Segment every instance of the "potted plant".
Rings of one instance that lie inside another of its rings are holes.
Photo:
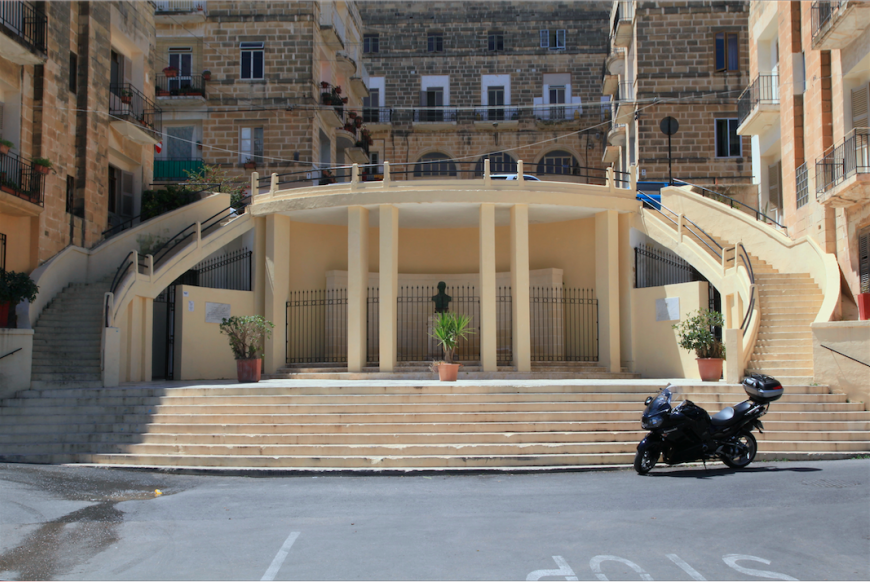
[[[39,290],[38,286],[35,283],[26,273],[19,273],[12,271],[0,271],[0,328],[8,327],[16,322],[9,322],[9,314],[11,309],[23,300],[34,301]]]
[[[319,185],[327,185],[332,184],[336,182],[336,178],[332,175],[331,171],[327,169],[323,169],[321,172],[321,177],[319,180]]]
[[[130,104],[132,101],[132,91],[128,89],[122,89],[120,92],[120,98],[122,103],[126,104]]]
[[[156,89],[156,93],[158,97],[161,97],[170,96],[170,91],[166,90],[159,86],[157,86]]]
[[[196,146],[198,150],[202,150],[202,143],[201,141],[197,141],[196,144]]]
[[[202,77],[204,81],[210,81],[211,79],[211,72],[210,70],[206,70],[202,72]]]
[[[332,105],[332,94],[328,92],[323,92],[321,95],[322,104],[325,105]]]
[[[351,119],[355,119],[357,116],[357,112],[353,111],[351,111],[348,113],[348,117]]]
[[[14,145],[11,141],[5,140],[0,139],[0,154],[6,155]]]
[[[246,158],[246,160],[244,164],[244,169],[248,170],[252,170],[256,169],[256,162],[251,158]]]
[[[341,99],[341,103],[343,104],[347,104],[349,102],[349,98],[347,97],[342,97]]]
[[[363,121],[361,117],[357,117],[354,119],[354,123],[356,128],[361,128],[363,123]]]
[[[342,91],[341,87],[340,86],[336,86],[333,88],[333,92],[338,95],[340,95]]]
[[[173,66],[168,66],[163,69],[163,71],[164,75],[168,78],[173,78],[177,76],[178,74],[178,69]]]
[[[9,180],[3,179],[5,180],[0,181],[0,190],[7,193],[15,195],[17,191],[17,184]]]
[[[260,316],[255,316],[233,316],[229,318],[223,318],[220,327],[220,332],[229,336],[230,346],[237,364],[237,377],[239,382],[259,382],[262,368],[261,360],[264,354],[264,341],[270,337],[274,324]]]
[[[32,161],[34,168],[38,171],[43,174],[48,174],[52,166],[52,162],[45,158],[33,158]]]
[[[725,345],[714,336],[714,327],[722,328],[724,324],[722,314],[716,311],[701,309],[697,312],[689,313],[687,319],[672,327],[678,332],[679,346],[684,349],[695,352],[702,381],[717,381],[721,378],[723,363],[725,357]]]
[[[453,364],[453,358],[458,342],[474,332],[469,327],[471,320],[469,316],[450,312],[436,314],[433,323],[433,330],[431,336],[441,344],[444,352],[444,361],[434,362],[431,367],[437,369],[440,381],[456,381],[460,364]]]
[[[320,84],[322,89],[328,89],[329,87],[329,83],[325,81],[322,81]]]

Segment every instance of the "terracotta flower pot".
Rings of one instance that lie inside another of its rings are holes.
[[[857,295],[857,300],[859,311],[859,319],[863,321],[870,319],[870,293],[861,293]]]
[[[720,358],[696,358],[698,364],[701,381],[717,381],[722,377],[723,362],[724,360]]]
[[[35,169],[42,174],[43,174],[47,175],[50,171],[49,167],[36,164],[33,165],[34,169]]]
[[[164,75],[168,78],[172,78],[177,77],[178,73],[178,69],[172,70],[168,69],[164,69],[163,71]]]
[[[130,104],[132,100],[132,96],[130,96],[124,95],[126,96],[121,96],[121,102],[124,104]]]
[[[11,303],[7,302],[0,302],[0,328],[6,328],[9,323],[9,312],[11,307]]]
[[[237,364],[237,374],[238,382],[245,383],[259,382],[260,380],[262,367],[262,359],[249,359],[245,360],[236,360]]]
[[[8,154],[9,150],[10,152],[10,147],[6,145],[0,144],[0,154],[4,154],[2,155]]]
[[[442,381],[457,381],[458,371],[461,364],[451,364],[443,363],[438,366],[439,380]]]

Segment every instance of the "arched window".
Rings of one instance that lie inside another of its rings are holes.
[[[578,167],[579,165],[573,155],[565,151],[552,151],[545,155],[538,164],[538,175],[544,174],[569,175],[573,173],[573,169]]]
[[[517,163],[508,153],[495,153],[481,157],[477,163],[475,170],[475,175],[479,177],[483,176],[484,166],[484,160],[490,158],[490,174],[508,174],[517,172]]]
[[[449,156],[442,153],[434,152],[422,156],[415,166],[414,173],[414,178],[441,177],[457,177],[456,165],[450,160]]]

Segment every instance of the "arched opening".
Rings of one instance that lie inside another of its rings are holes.
[[[475,176],[479,177],[483,176],[484,168],[484,160],[488,158],[490,161],[490,174],[515,174],[517,171],[517,162],[508,154],[500,151],[499,153],[489,154],[482,157],[478,160],[475,170]]]
[[[438,152],[433,152],[424,155],[419,159],[415,166],[413,174],[415,178],[450,177],[457,177],[457,171],[455,163],[445,154]]]
[[[579,166],[576,159],[571,153],[561,150],[557,150],[547,153],[538,163],[538,167],[537,171],[538,175],[572,175]]]

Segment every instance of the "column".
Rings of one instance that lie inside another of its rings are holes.
[[[392,205],[380,205],[379,210],[379,303],[378,307],[379,317],[379,363],[381,372],[390,372],[394,371],[397,355],[397,309],[398,275],[398,208]]]
[[[634,338],[631,330],[632,298],[632,289],[634,285],[633,267],[634,263],[634,249],[631,245],[630,238],[631,225],[637,214],[631,213],[618,214],[619,275],[619,298],[620,334],[620,351],[622,363],[630,369],[634,369]],[[630,171],[635,172],[634,165]],[[631,191],[636,193],[636,188]]]
[[[348,372],[361,372],[366,362],[367,341],[366,334],[366,308],[368,280],[368,210],[360,206],[349,206],[348,211],[348,306],[347,310],[348,318]]]
[[[265,250],[263,296],[264,318],[275,325],[271,338],[265,341],[264,373],[273,373],[286,364],[286,304],[289,296],[290,276],[289,254],[290,250],[289,236],[290,218],[279,214],[270,214],[265,219]]]
[[[253,217],[254,225],[253,274],[254,314],[265,316],[266,250],[266,217]]]
[[[620,337],[619,243],[618,214],[616,210],[608,210],[595,214],[595,241],[596,297],[598,301],[599,333],[599,362],[612,373],[621,372]]]
[[[496,274],[495,223],[495,204],[487,203],[480,206],[479,215],[479,260],[480,282],[480,356],[483,372],[497,372],[497,331]]]
[[[513,342],[513,358],[514,364],[519,372],[531,372],[530,339],[530,319],[529,296],[530,290],[529,267],[528,205],[524,204],[515,204],[510,211],[511,263],[512,308]]]

